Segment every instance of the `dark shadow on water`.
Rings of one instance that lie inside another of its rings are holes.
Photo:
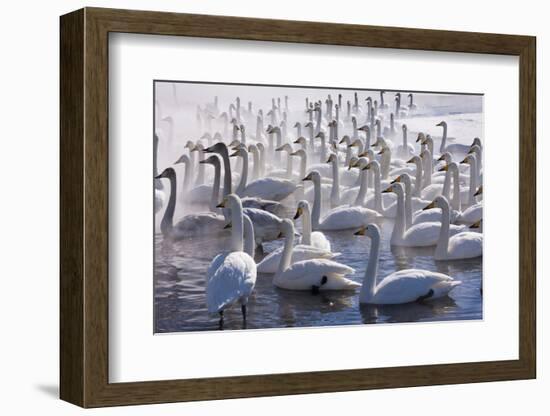
[[[41,384],[35,386],[36,390],[52,398],[58,399],[59,397],[59,386],[57,385],[49,385]]]

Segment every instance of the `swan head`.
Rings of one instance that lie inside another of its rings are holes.
[[[187,163],[191,162],[190,161],[189,157],[187,155],[183,155],[175,161],[174,164]]]
[[[155,177],[155,179],[168,178],[175,177],[176,175],[175,171],[173,168],[169,167],[170,168],[167,168],[160,174]]]
[[[447,209],[449,208],[449,204],[447,200],[444,196],[437,196],[432,202],[425,207],[424,206],[423,210],[427,210],[437,208],[442,208],[446,207]]]
[[[306,122],[308,123],[304,124],[304,127],[313,127],[313,123],[311,122]]]
[[[453,172],[458,170],[458,164],[457,166],[456,162],[448,162],[450,163],[446,163],[445,165],[438,169],[438,171],[449,171]]]
[[[354,156],[352,158],[351,156],[348,166],[348,170],[351,170],[351,168],[356,167],[358,167],[358,163],[360,159],[358,157]]]
[[[404,124],[402,125],[402,129],[405,133],[406,132],[408,127],[406,126],[408,125]],[[392,116],[393,118],[393,114],[392,112]]]
[[[474,194],[473,196],[475,197],[476,196],[482,195],[483,191],[483,185],[481,185]]]
[[[447,123],[444,121],[442,121],[438,123],[435,125],[437,126],[446,128],[447,127]]]
[[[218,117],[218,118],[227,119],[228,119],[228,115],[227,112],[222,112]]]
[[[285,144],[275,149],[275,151],[286,151],[290,153],[292,153],[293,150],[290,144],[286,143]]]
[[[232,208],[238,205],[242,205],[240,198],[235,194],[230,194],[226,196],[225,196],[222,200],[217,206],[217,208],[228,208],[226,207]]]
[[[270,124],[266,130],[267,133],[270,134],[276,133],[280,132],[280,128],[277,126],[272,126]]]
[[[250,144],[247,149],[249,151],[247,152],[252,152],[254,153],[258,151],[257,145],[255,144]]]
[[[308,181],[319,182],[319,184],[321,180],[321,176],[320,174],[317,170],[312,170],[304,179],[303,177],[302,181]]]
[[[212,146],[208,147],[203,150],[206,153],[217,153],[222,154],[227,152],[227,146],[226,144],[222,142],[218,142]]]
[[[358,130],[366,132],[369,132],[370,131],[370,127],[368,125],[364,125],[360,127],[359,126]]]
[[[409,160],[408,159],[406,163],[412,163],[419,164],[420,162],[420,157],[417,155],[412,156]]]
[[[333,163],[338,161],[337,158],[336,154],[332,153],[329,156],[329,157],[326,163],[328,164]]]
[[[306,138],[302,136],[299,137],[292,143],[297,144],[302,144],[302,145],[306,143]]]
[[[363,170],[378,169],[379,171],[380,166],[379,162],[375,160],[372,160],[365,166],[361,169]]]
[[[362,227],[357,231],[353,235],[360,236],[367,236],[371,238],[379,238],[380,236],[380,232],[379,227],[375,224],[369,224],[367,225]]]
[[[308,210],[309,212],[310,208],[308,201],[304,200],[300,200],[297,205],[297,209],[294,217],[292,218],[297,219],[302,215],[303,215],[304,211]]]
[[[207,158],[203,160],[199,161],[199,164],[210,164],[215,166],[219,166],[220,164],[220,160],[218,156],[216,155],[212,155]]]
[[[399,182],[394,182],[396,183],[391,183],[389,187],[382,191],[382,193],[394,193],[398,195],[398,196],[403,195],[404,195],[404,186],[403,184]]]
[[[469,154],[459,163],[464,164],[470,164],[474,163],[475,159],[475,158],[474,154]]]
[[[444,162],[449,163],[451,160],[452,162],[452,157],[450,153],[449,152],[445,152],[436,160],[439,161],[446,161]]]
[[[233,153],[229,155],[231,156],[229,157],[235,157],[239,156],[243,158],[247,158],[248,156],[248,152],[245,145],[242,145],[238,144],[240,145],[236,148],[235,148]]]
[[[257,149],[261,151],[264,151],[265,149],[265,147],[263,143],[259,142],[256,145]]]
[[[325,136],[324,132],[320,131],[322,132],[319,132],[313,137],[318,138],[324,138]]]
[[[413,95],[414,94],[410,93],[406,96],[409,98],[413,97]]]
[[[372,99],[370,96],[366,98],[365,101],[368,101],[366,102],[372,103]]]
[[[306,152],[302,149],[299,149],[289,154],[292,156],[306,157]]]
[[[191,152],[195,146],[195,144],[190,140],[188,140],[185,145],[184,148],[186,148],[190,149]]]
[[[300,122],[296,122],[293,127],[296,128],[300,127],[301,126]]]
[[[406,187],[410,185],[411,183],[411,178],[409,174],[407,173],[403,173],[394,179],[391,183],[391,184],[396,183],[401,183],[405,184]]]
[[[390,151],[389,147],[385,146],[384,145],[378,153],[380,155],[389,154],[390,152]]]
[[[476,144],[472,144],[470,147],[469,151],[468,149],[468,154],[477,154],[481,152],[481,148],[480,146]]]
[[[344,135],[340,141],[339,140],[339,144],[346,143],[350,144],[350,137],[348,135]]]
[[[242,143],[238,140],[234,140],[229,143],[229,147],[233,148],[237,148]]]
[[[482,146],[481,139],[479,137],[475,137],[473,141],[471,146],[473,147],[473,146],[477,145],[481,150]]]
[[[354,140],[356,141],[351,142],[348,146],[349,147],[358,147],[363,143],[358,139]]]

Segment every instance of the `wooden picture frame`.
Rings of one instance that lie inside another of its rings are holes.
[[[61,163],[60,262],[60,395],[62,399],[83,407],[92,407],[342,391],[536,378],[536,372],[536,136],[536,41],[534,37],[524,36],[275,20],[92,8],[86,8],[62,16],[60,20],[60,99]],[[109,383],[108,374],[108,111],[108,36],[110,32],[340,45],[455,52],[513,55],[519,57],[520,76],[519,85],[520,155],[519,360],[297,373],[126,383]]]

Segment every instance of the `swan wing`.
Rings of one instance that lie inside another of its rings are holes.
[[[253,223],[256,242],[269,241],[276,239],[280,232],[280,228],[281,220],[275,215],[269,212],[260,209],[252,208],[244,208],[243,213],[247,215]]]
[[[367,225],[372,222],[381,217],[376,211],[362,207],[347,207],[343,206],[335,208],[328,212],[321,222],[319,229],[324,230],[342,230],[356,228]]]
[[[245,299],[251,294],[256,282],[257,271],[255,262],[249,255],[243,252],[233,252],[223,256],[221,263],[212,276],[209,277],[206,289],[206,298],[208,310],[211,313],[219,312],[237,301]],[[214,262],[220,262],[220,259],[215,258]]]
[[[312,286],[316,286],[323,290],[338,290],[353,289],[361,285],[349,279],[345,278],[345,275],[354,273],[354,269],[345,265],[331,260],[323,259],[313,259],[299,262],[293,264],[281,274],[277,274],[274,279],[274,284],[279,287],[291,290],[311,290]],[[326,277],[326,283],[322,284],[323,277]]]
[[[264,199],[269,199],[279,201],[287,197],[296,190],[296,185],[292,182],[285,179],[266,177],[251,182],[243,191],[243,196],[255,196]]]
[[[200,185],[190,190],[186,197],[187,201],[192,204],[207,204],[211,201],[213,187],[210,185]]]
[[[291,263],[318,258],[330,259],[335,257],[340,253],[334,253],[311,246],[305,245],[298,245],[294,247],[292,252]],[[257,266],[259,273],[276,273],[279,266],[283,251],[283,247],[280,247],[265,257]]]
[[[173,229],[174,235],[191,236],[202,234],[208,234],[220,232],[223,232],[223,228],[225,224],[225,220],[223,216],[212,213],[201,213],[197,214],[189,214],[184,217],[175,224]]]
[[[437,290],[438,296],[441,292],[443,287],[454,281],[450,276],[440,273],[417,269],[405,269],[391,274],[382,280],[375,289],[376,293],[373,299],[373,303],[382,304],[399,304],[413,302],[423,297],[428,296],[432,299],[436,294],[436,288],[433,287],[438,285]]]
[[[467,232],[461,232],[450,238],[448,248],[448,258],[464,259],[482,256],[483,242],[483,236],[481,233],[465,231]]]

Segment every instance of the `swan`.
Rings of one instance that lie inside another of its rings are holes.
[[[409,103],[408,105],[409,111],[415,111],[417,109],[417,105],[413,102],[413,95],[414,94],[410,93],[406,96],[409,98]]]
[[[366,207],[374,210],[382,216],[390,218],[394,218],[396,214],[396,207],[395,205],[396,199],[395,195],[387,193],[382,193],[382,189],[388,187],[391,183],[388,181],[381,181],[380,166],[379,161],[373,160],[364,167],[365,170],[369,170],[373,173],[374,187],[373,194],[368,197],[365,204]],[[387,208],[386,205],[390,206],[393,204],[391,208]]]
[[[373,304],[377,305],[392,304],[402,304],[419,301],[431,300],[445,296],[455,287],[462,283],[445,274],[419,269],[406,269],[392,273],[384,278],[377,285],[377,280],[380,245],[380,229],[374,224],[370,224],[356,232],[355,235],[362,236],[368,236],[371,240],[371,245],[368,262],[358,300],[362,304]]]
[[[430,205],[423,209],[440,208],[442,212],[442,224],[434,256],[434,260],[453,260],[474,258],[482,256],[483,246],[483,235],[479,233],[467,231],[460,232],[450,237],[449,233],[450,221],[450,207],[446,198],[442,196],[438,196]]]
[[[344,276],[354,273],[354,269],[343,264],[327,259],[312,259],[291,263],[293,251],[294,233],[294,227],[291,219],[284,219],[282,223],[282,232],[285,239],[282,257],[277,271],[273,279],[273,284],[277,287],[289,290],[311,291],[314,293],[327,290],[356,290],[360,285]]]
[[[453,194],[452,198],[453,204],[453,209],[450,213],[451,222],[455,222],[460,215],[460,209],[461,205],[460,196],[460,185],[458,179],[458,165],[454,162],[450,162],[449,164],[439,169],[446,172],[444,184],[441,191],[441,195],[450,200],[451,180],[453,181]],[[417,224],[423,222],[428,222],[441,221],[442,217],[442,213],[440,209],[436,208],[427,210],[424,207],[423,210],[415,214],[413,220],[413,224]]]
[[[240,303],[244,322],[246,322],[246,308],[248,300],[254,289],[257,275],[257,267],[252,257],[244,251],[243,234],[243,210],[238,195],[230,194],[223,199],[222,205],[228,204],[231,211],[232,225],[230,246],[228,252],[219,254],[213,259],[207,270],[206,299],[207,308],[209,313],[218,313],[220,317],[220,327],[223,323],[223,311],[236,303]]]
[[[341,204],[360,206],[364,205],[365,198],[368,190],[368,172],[366,168],[369,161],[366,157],[356,158],[358,157],[354,157],[350,160],[349,169],[353,168],[357,168],[360,170],[359,185],[345,190],[341,193],[340,200]]]
[[[311,211],[309,202],[305,200],[298,201],[297,210],[293,220],[296,220],[302,216],[302,235],[301,244],[310,245],[314,247],[328,251],[332,251],[330,242],[322,232],[318,231],[312,231]]]
[[[414,153],[415,149],[412,145],[408,143],[407,136],[407,131],[408,129],[406,124],[402,124],[403,139],[402,144],[403,145],[398,146],[396,153],[396,157],[403,159],[407,159],[411,157]]]
[[[302,241],[301,244],[294,246],[292,250],[291,262],[294,263],[300,261],[319,258],[327,259],[331,259],[340,255],[340,253],[331,253],[329,243],[329,250],[328,250],[311,245],[311,236],[307,242]],[[272,274],[277,272],[283,253],[283,247],[280,247],[266,256],[257,266],[260,273]],[[311,235],[311,224],[309,232]]]
[[[462,164],[467,163],[470,167],[469,185],[466,189],[461,195],[461,199],[462,203],[468,207],[476,204],[476,198],[475,194],[477,190],[477,168],[478,162],[475,153],[467,154],[464,160],[461,161]]]
[[[174,169],[170,167],[165,169],[156,179],[167,178],[170,182],[170,194],[168,203],[161,222],[161,231],[165,239],[170,240],[179,240],[192,236],[216,233],[221,233],[225,224],[225,217],[212,213],[208,213],[188,214],[180,220],[174,225],[173,218],[176,202],[176,173]]]
[[[463,211],[461,213],[456,220],[456,222],[467,224],[474,224],[478,222],[482,219],[483,215],[483,206],[481,202],[472,205]],[[475,197],[482,195],[482,186],[480,186],[476,192],[472,195]]]
[[[239,147],[231,156],[235,157],[240,156],[243,162],[243,168],[239,185],[237,189],[236,193],[242,196],[251,197],[258,197],[262,199],[277,201],[281,201],[293,193],[297,189],[297,185],[291,181],[287,179],[267,177],[261,178],[247,184],[248,168],[248,150],[243,147]]]
[[[319,172],[313,170],[302,180],[306,181],[311,180],[314,186],[314,201],[312,211],[312,229],[316,231],[342,230],[356,228],[369,223],[381,217],[376,211],[361,207],[349,207],[343,206],[332,209],[320,221],[321,199],[321,180]]]
[[[441,140],[440,149],[440,153],[448,152],[454,155],[459,155],[463,157],[469,150],[471,146],[456,143],[449,145],[446,144],[447,138],[447,134],[448,126],[446,121],[442,121],[435,125],[443,128],[443,134]]]
[[[404,188],[402,183],[394,183],[387,189],[381,192],[386,193],[394,192],[397,196],[397,209],[396,220],[394,224],[390,241],[391,245],[397,246],[416,247],[424,247],[433,246],[437,243],[441,226],[441,222],[424,222],[413,225],[407,229],[406,224],[405,201]],[[450,231],[453,235],[461,231],[465,230],[465,226],[460,226],[450,225]]]

